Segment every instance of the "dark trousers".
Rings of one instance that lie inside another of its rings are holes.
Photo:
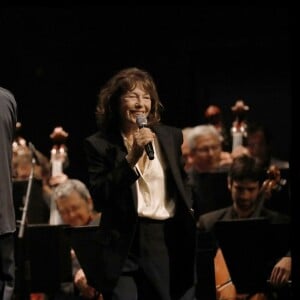
[[[176,251],[176,249],[169,249],[167,240],[168,230],[171,230],[171,220],[161,221],[144,218],[139,218],[139,224],[130,254],[117,285],[111,294],[107,295],[104,294],[104,300],[110,300],[166,300],[183,299],[171,294],[170,285],[170,276],[169,251]]]
[[[14,291],[15,281],[15,267],[14,246],[14,242],[15,242],[13,233],[7,233],[9,234],[0,235],[0,300],[8,300],[12,299]]]

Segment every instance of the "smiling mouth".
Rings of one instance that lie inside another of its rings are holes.
[[[134,115],[136,117],[139,115],[143,115],[146,113],[142,111],[135,111],[131,113],[133,114],[131,115]]]

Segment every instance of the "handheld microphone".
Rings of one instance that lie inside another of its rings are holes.
[[[139,114],[138,116],[137,114],[136,120],[138,127],[141,128],[146,127],[147,123],[147,118],[143,115]],[[154,152],[153,147],[151,142],[149,142],[149,143],[145,145],[145,150],[149,159],[152,160],[154,159]]]

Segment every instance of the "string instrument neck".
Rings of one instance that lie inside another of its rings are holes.
[[[235,117],[231,127],[232,145],[232,152],[236,147],[240,146],[244,146],[244,141],[247,136],[247,129],[246,114],[249,110],[249,106],[246,105],[243,100],[237,100],[235,104],[231,109]]]
[[[51,133],[50,137],[53,141],[53,146],[51,150],[51,175],[53,176],[62,175],[65,167],[68,160],[67,148],[65,143],[68,136],[68,133],[61,127],[55,127],[53,132]]]

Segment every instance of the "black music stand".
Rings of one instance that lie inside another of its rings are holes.
[[[277,260],[285,255],[290,249],[290,224],[271,224],[265,219],[259,217],[254,219],[243,219],[227,221],[220,221],[216,223],[216,237],[222,251],[232,279],[238,293],[245,293],[249,294],[261,292],[265,292],[268,288],[268,281],[271,271]]]
[[[195,295],[196,299],[203,300],[216,300],[216,291],[215,276],[214,261],[215,253],[216,249],[214,239],[212,233],[208,232],[202,232],[198,231],[197,234],[197,240],[196,263],[196,273],[197,281],[195,289]]]
[[[70,227],[66,227],[64,230],[65,234],[68,239],[71,246],[74,250],[81,266],[86,276],[88,283],[92,286],[99,291],[103,291],[102,283],[104,282],[103,274],[102,269],[99,265],[99,253],[105,251],[105,244],[109,243],[110,236],[105,233],[98,225],[86,225],[88,226]]]
[[[27,295],[36,292],[41,292],[51,294],[59,291],[62,283],[68,282],[72,282],[72,266],[71,261],[70,246],[64,234],[63,229],[65,225],[31,224],[26,226],[25,231],[24,238],[18,240],[16,251],[19,259],[17,261],[17,273],[18,277],[17,292]]]

